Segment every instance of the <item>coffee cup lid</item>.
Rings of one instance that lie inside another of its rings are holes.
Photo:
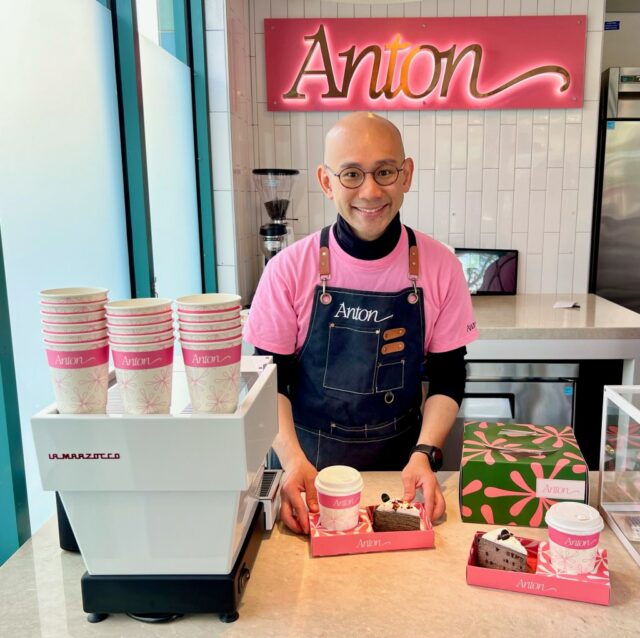
[[[343,495],[354,493],[362,490],[363,485],[363,481],[359,471],[349,466],[339,465],[327,467],[321,470],[316,477],[315,484],[317,490],[328,494]]]
[[[604,528],[604,523],[598,511],[594,508],[583,503],[565,501],[567,502],[556,503],[550,507],[545,516],[545,521],[547,525],[561,532],[580,535],[588,535],[600,532]]]

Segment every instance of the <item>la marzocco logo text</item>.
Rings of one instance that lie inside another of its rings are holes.
[[[112,453],[99,453],[49,453],[47,457],[51,460],[117,460],[121,458],[119,453],[116,452]]]

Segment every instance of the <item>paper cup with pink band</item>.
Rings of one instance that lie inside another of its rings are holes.
[[[112,354],[118,385],[126,414],[169,414],[171,402],[173,363],[173,352],[174,340],[171,338],[165,341],[146,344],[112,344]]]
[[[45,349],[50,369],[58,412],[62,414],[78,414],[97,413],[102,414],[106,412],[108,381],[109,347],[106,339],[81,343],[48,343],[45,339]]]
[[[220,341],[188,342],[181,340],[181,345],[193,413],[233,413],[237,407],[240,385],[241,338]]]
[[[192,313],[196,316],[199,312],[203,314],[210,313],[226,313],[232,311],[240,311],[241,303],[241,299],[240,295],[221,293],[207,293],[203,294],[184,296],[176,299],[176,303],[179,311],[186,314]]]
[[[78,304],[99,302],[103,302],[107,300],[108,289],[104,288],[90,287],[70,287],[66,288],[46,289],[40,292],[40,295],[42,304]]]
[[[205,341],[210,341],[215,342],[224,341],[241,337],[242,333],[240,325],[230,329],[217,331],[191,331],[185,330],[181,327],[179,332],[181,341],[189,343],[196,341],[200,342]]]
[[[181,320],[179,322],[179,327],[181,331],[198,333],[205,332],[217,332],[241,327],[241,322],[239,316],[229,320],[225,320],[208,322],[192,322]]]
[[[331,531],[346,531],[352,529],[357,525],[359,517],[359,508],[363,483],[360,473],[354,468],[342,465],[336,465],[324,468],[316,475],[315,484],[317,492],[320,516],[320,523],[324,529]]]
[[[80,323],[50,323],[42,321],[43,332],[55,335],[60,334],[78,334],[89,333],[106,329],[107,323],[105,319],[102,319],[97,321]]]
[[[165,321],[150,323],[151,324],[131,325],[120,325],[110,322],[108,327],[110,335],[115,337],[117,335],[157,335],[163,332],[169,331],[173,329],[173,319],[169,316]]]
[[[567,501],[553,504],[545,514],[545,521],[548,527],[550,560],[557,573],[574,574],[583,574],[593,571],[597,555],[600,533],[605,525],[597,509],[583,503]]]
[[[83,332],[52,332],[46,329],[42,331],[46,343],[77,343],[88,342],[107,339],[107,330],[105,328],[99,330]]]

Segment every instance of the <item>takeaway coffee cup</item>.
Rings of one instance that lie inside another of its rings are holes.
[[[171,338],[166,341],[148,344],[111,345],[117,382],[123,402],[125,414],[168,414],[170,410],[172,385],[173,353],[174,340]]]
[[[192,408],[195,413],[233,413],[237,408],[240,385],[241,338],[212,342],[194,342],[188,343],[181,339],[181,345]]]
[[[173,320],[170,318],[165,321],[156,323],[136,325],[120,325],[109,322],[108,328],[110,336],[123,335],[154,335],[171,330],[173,330]]]
[[[594,569],[600,533],[604,526],[603,520],[596,509],[586,504],[566,501],[552,505],[544,516],[548,527],[551,564],[558,573],[577,574],[589,573]]]
[[[173,303],[171,299],[163,298],[138,298],[110,302],[105,305],[106,313],[109,318],[114,317],[124,318],[137,317],[154,317],[170,311]]]
[[[220,293],[207,293],[203,294],[191,295],[177,298],[176,301],[179,311],[187,314],[191,313],[195,314],[202,313],[225,313],[231,311],[240,311],[241,303],[241,298],[239,295]]]
[[[105,413],[107,400],[109,347],[106,339],[81,343],[50,343],[45,341],[46,353],[51,373],[57,409],[60,414],[70,414]]]
[[[41,302],[44,304],[78,304],[100,302],[106,302],[108,291],[106,288],[89,287],[71,287],[65,288],[48,289],[40,291]]]
[[[362,477],[357,470],[348,466],[337,465],[324,468],[316,475],[315,486],[317,491],[320,514],[320,524],[329,531],[344,531],[352,529],[357,525],[359,517],[359,507],[363,485]]]

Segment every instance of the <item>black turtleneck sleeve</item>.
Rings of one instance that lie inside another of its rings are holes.
[[[273,362],[277,367],[277,392],[289,398],[291,395],[291,389],[297,377],[297,369],[298,363],[296,355],[294,353],[285,355],[274,353],[255,347],[255,354],[261,356],[272,356]]]
[[[448,396],[457,402],[460,407],[463,398],[466,381],[466,365],[465,361],[466,347],[462,347],[446,352],[437,353],[429,352],[425,358],[425,365],[423,379],[429,382],[428,397],[438,394]]]

